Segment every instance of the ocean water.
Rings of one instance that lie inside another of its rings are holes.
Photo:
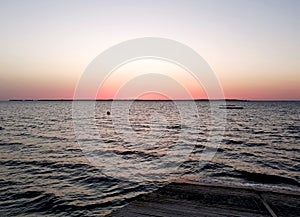
[[[95,102],[95,114],[88,114],[94,121],[91,126],[85,126],[86,122],[79,122],[84,125],[74,122],[72,102],[40,102],[28,101],[26,102],[0,102],[0,216],[103,216],[135,199],[142,194],[152,191],[177,178],[199,182],[249,186],[277,190],[300,191],[300,102],[229,102],[234,105],[244,107],[244,109],[225,110],[226,114],[226,121],[216,128],[211,127],[213,119],[209,102],[196,102],[197,113],[191,109],[191,101],[180,101],[181,110],[171,101],[154,101],[118,102],[112,106],[111,102]],[[203,155],[208,146],[213,153],[212,157],[203,164]],[[219,135],[220,140],[217,146],[210,140],[212,132]],[[123,105],[130,103],[129,113],[124,116]],[[90,102],[82,102],[83,108]],[[111,115],[107,115],[107,111],[111,111]]]

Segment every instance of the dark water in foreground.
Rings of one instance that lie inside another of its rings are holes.
[[[240,106],[244,106],[244,110],[227,110],[227,118],[226,129],[220,145],[215,156],[203,167],[199,169],[199,153],[205,148],[209,135],[210,115],[208,102],[196,102],[199,112],[198,116],[191,114],[191,119],[186,124],[182,124],[178,111],[172,102],[135,102],[131,107],[129,118],[132,130],[123,127],[124,135],[129,135],[133,131],[143,138],[143,142],[158,139],[152,146],[145,149],[122,140],[114,129],[111,119],[106,113],[110,108],[110,102],[96,102],[96,123],[95,136],[88,135],[82,139],[92,147],[91,153],[98,153],[98,157],[102,158],[106,164],[110,161],[112,166],[108,167],[111,172],[107,176],[107,170],[96,167],[90,162],[86,151],[79,146],[73,129],[72,108],[72,102],[0,102],[0,216],[38,216],[42,215],[53,216],[101,216],[107,214],[112,210],[122,206],[133,200],[138,196],[155,188],[158,184],[149,180],[137,181],[130,179],[118,179],[118,171],[113,171],[115,165],[119,163],[115,158],[110,159],[106,152],[113,153],[123,160],[133,159],[137,162],[146,162],[163,157],[177,141],[182,129],[187,129],[188,133],[184,135],[182,139],[183,147],[194,147],[190,155],[181,158],[183,162],[178,169],[178,174],[198,182],[206,182],[242,185],[272,189],[286,189],[300,191],[300,114],[300,102],[238,102],[230,103]],[[162,175],[168,172],[168,167],[152,170],[140,171],[142,177],[152,174],[156,181],[164,182],[168,179]],[[161,113],[166,118],[166,125],[162,126],[154,117],[151,123],[148,118],[155,113]],[[120,173],[129,174],[131,169],[138,165],[120,165]],[[98,139],[99,134],[102,141],[109,145],[104,149]],[[168,162],[176,162],[177,158],[171,156]],[[189,107],[189,102],[182,102],[184,106]],[[122,125],[117,126],[122,129]]]

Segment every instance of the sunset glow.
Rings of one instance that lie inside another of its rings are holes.
[[[164,99],[195,99],[206,98],[206,94],[201,85],[189,72],[173,63],[161,60],[145,59],[131,62],[115,70],[100,87],[97,98],[100,99],[157,99],[159,100]]]

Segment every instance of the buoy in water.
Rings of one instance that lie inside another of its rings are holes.
[[[110,111],[107,111],[107,115],[110,115]]]

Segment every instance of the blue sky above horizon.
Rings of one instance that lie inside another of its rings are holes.
[[[72,98],[78,80],[89,63],[99,54],[113,45],[130,39],[142,37],[158,37],[169,38],[180,42],[194,49],[207,61],[219,78],[227,98],[260,99],[300,99],[300,1],[256,0],[246,0],[178,1],[111,1],[47,0],[5,1],[1,0],[0,5],[0,71],[1,75],[0,88],[0,99],[21,98]]]

